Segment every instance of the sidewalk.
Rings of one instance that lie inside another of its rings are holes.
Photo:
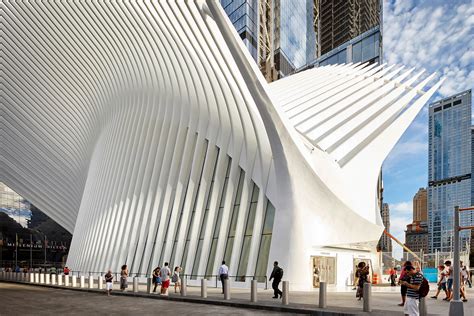
[[[231,300],[224,300],[220,288],[207,288],[208,297],[204,299],[200,297],[201,293],[200,287],[187,286],[187,296],[183,297],[178,293],[174,293],[174,287],[170,287],[168,297],[157,294],[146,294],[146,284],[140,284],[138,293],[132,293],[133,284],[129,283],[128,291],[120,292],[118,284],[114,284],[114,295],[138,296],[145,298],[218,305],[266,310],[280,312],[288,312],[302,314],[329,315],[403,315],[403,308],[396,305],[400,302],[399,287],[373,287],[371,303],[372,307],[372,313],[363,313],[363,301],[356,301],[355,292],[349,288],[341,290],[334,289],[328,289],[327,298],[327,309],[318,309],[318,291],[304,292],[289,292],[289,305],[282,305],[280,299],[272,299],[273,290],[258,289],[258,303],[250,303],[250,289],[231,288]],[[438,300],[430,299],[435,291],[431,291],[427,299],[428,315],[447,315],[449,310],[449,303],[442,300],[442,294]],[[468,302],[464,304],[465,316],[474,316],[474,289],[467,289]],[[36,284],[25,282],[24,285],[29,285],[99,293],[105,292],[97,289],[97,282],[94,283],[94,289],[84,289],[50,285]],[[431,283],[430,288],[434,289],[435,285]]]

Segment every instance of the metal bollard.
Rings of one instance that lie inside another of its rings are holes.
[[[289,303],[289,281],[283,281],[282,284],[282,304],[284,305],[288,305]]]
[[[207,280],[203,278],[202,280],[201,278],[201,298],[207,298]]]
[[[257,302],[257,280],[251,280],[251,302]]]
[[[152,293],[153,283],[153,278],[149,277],[148,279],[147,277],[147,293],[150,294]]]
[[[62,286],[63,284],[63,276],[60,274],[58,274],[57,277],[57,284],[58,286]]]
[[[426,297],[424,297],[420,299],[419,306],[419,312],[420,316],[427,316],[428,314],[427,310]]]
[[[103,280],[101,275],[99,275],[98,278],[98,289],[101,290],[103,289]]]
[[[180,290],[181,296],[187,296],[187,280],[185,276],[181,281],[181,288]]]
[[[325,282],[320,282],[319,293],[319,308],[323,308],[323,309],[327,307],[327,283]]]
[[[371,312],[371,302],[370,304],[371,298],[371,284],[369,283],[364,283],[363,290],[363,311],[366,312]]]
[[[51,283],[52,285],[56,285],[56,274],[52,274],[51,277]]]
[[[133,292],[135,293],[139,292],[138,283],[138,277],[136,276],[134,277],[133,278]]]
[[[50,274],[45,274],[45,284],[50,284]]]
[[[89,283],[88,286],[89,284],[89,289],[93,289],[94,285],[94,279],[92,274],[89,274],[88,283]]]
[[[39,283],[40,281],[40,275],[39,277],[40,274],[39,273],[35,273],[35,280],[34,278],[35,282],[35,283]]]
[[[85,288],[85,277],[86,276],[82,275],[80,277],[80,288]]]
[[[71,276],[72,280],[72,287],[77,287],[77,277],[73,275]]]
[[[230,300],[231,296],[230,289],[230,281],[227,277],[227,279],[224,279],[224,299],[226,300]]]
[[[69,287],[70,283],[69,281],[70,281],[69,275],[64,275],[64,285],[67,287]]]
[[[31,273],[30,271],[29,276],[30,283],[34,283],[35,279],[34,278],[34,273]]]
[[[40,284],[44,284],[45,282],[45,275],[46,274],[42,273],[40,275]]]

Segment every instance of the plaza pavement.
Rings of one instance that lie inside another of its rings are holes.
[[[241,315],[241,308],[255,308],[264,310],[246,310],[252,314],[260,314],[267,310],[271,310],[282,313],[286,312],[307,314],[328,311],[332,312],[336,315],[403,315],[402,308],[396,305],[400,302],[399,287],[378,286],[372,288],[372,313],[363,313],[363,302],[356,300],[354,291],[349,288],[342,289],[328,288],[327,299],[327,310],[322,310],[317,307],[318,301],[318,291],[298,292],[291,292],[290,284],[289,306],[283,306],[280,300],[272,299],[273,293],[271,289],[267,290],[258,289],[258,303],[251,303],[249,289],[231,289],[231,301],[224,301],[220,288],[208,288],[208,299],[200,299],[200,287],[187,286],[187,297],[181,297],[179,293],[175,294],[171,286],[169,298],[154,294],[146,294],[146,286],[141,283],[139,295],[133,293],[129,282],[129,290],[122,294],[118,289],[118,284],[114,284],[114,294],[132,301],[135,308],[141,310],[140,314],[146,313],[148,304],[142,305],[142,301],[147,297],[156,298],[149,303],[160,305],[163,300],[173,301],[168,304],[176,304],[176,309],[184,308],[179,314],[188,314],[186,307],[181,307],[181,303],[185,302],[202,303],[195,305],[195,310],[205,310],[213,305],[234,309],[236,314]],[[436,300],[428,298],[434,294],[435,283],[429,286],[432,290],[427,299],[428,315],[448,315],[449,303],[442,300],[443,294]],[[468,302],[464,304],[465,316],[474,316],[474,289],[467,289]],[[101,298],[103,292],[99,294],[99,290],[81,290]],[[0,297],[4,298],[4,288],[8,283],[0,283]],[[54,288],[55,294],[62,291],[71,293],[62,287],[61,289]],[[25,288],[36,288],[37,286],[25,285]],[[167,305],[171,309],[175,309],[175,305]]]

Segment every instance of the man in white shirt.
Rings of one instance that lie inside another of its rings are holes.
[[[165,266],[160,270],[160,274],[162,282],[161,289],[161,295],[168,295],[168,288],[170,284],[170,278],[171,272],[168,266],[169,265],[168,262],[165,262]]]
[[[218,274],[220,278],[222,285],[222,293],[224,293],[224,280],[228,279],[228,272],[229,268],[226,266],[225,261],[222,261],[222,265],[219,267]]]

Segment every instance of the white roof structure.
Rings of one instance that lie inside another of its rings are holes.
[[[421,80],[421,74],[398,66],[349,64],[310,69],[271,84],[267,84],[217,1],[49,2],[6,1],[2,1],[1,108],[2,126],[0,179],[74,234],[67,264],[75,271],[103,271],[109,267],[117,269],[126,262],[133,273],[150,273],[152,268],[165,262],[185,266],[185,274],[215,274],[220,261],[225,257],[232,275],[264,275],[269,267],[268,262],[279,260],[295,288],[308,288],[311,271],[292,269],[306,264],[313,248],[377,241],[383,229],[377,204],[377,178],[384,159],[441,82],[424,91],[433,76]]]

